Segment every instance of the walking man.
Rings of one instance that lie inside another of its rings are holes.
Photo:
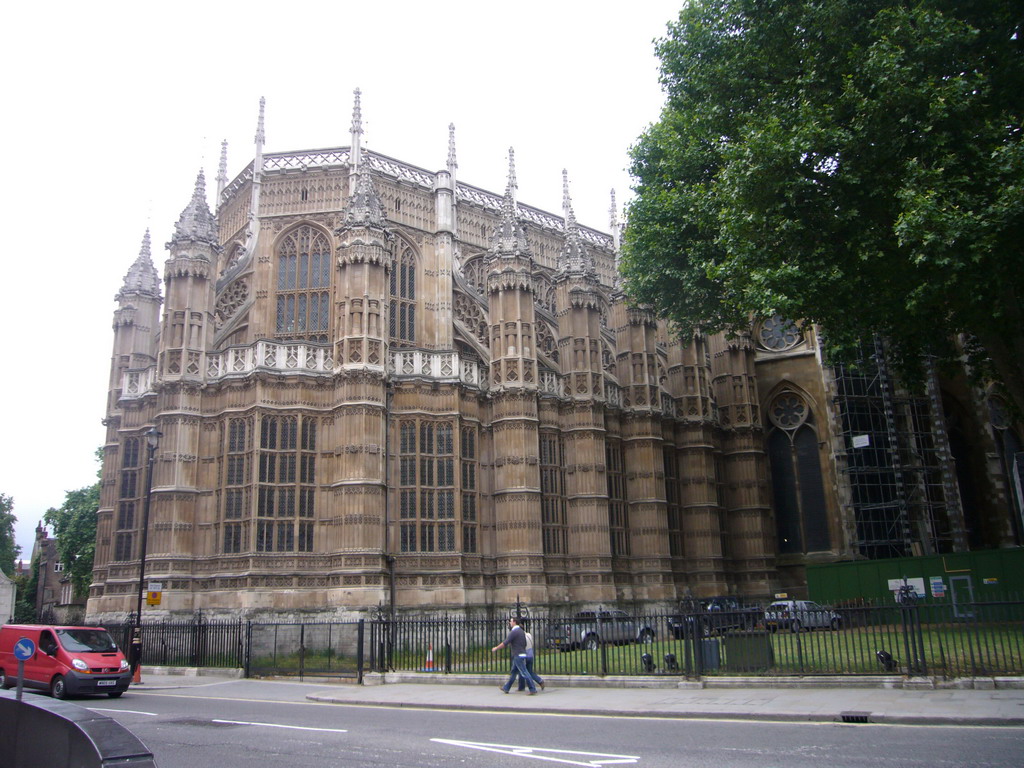
[[[535,658],[533,637],[531,633],[523,627],[526,640],[526,660],[525,664],[528,674],[533,677],[535,683],[539,686],[541,690],[545,690],[545,684],[542,678],[537,673],[534,668],[534,662]],[[525,685],[525,679],[520,675],[517,690],[523,692]]]
[[[509,679],[501,688],[504,693],[508,694],[517,675],[526,681],[529,691],[529,696],[537,693],[535,680],[526,669],[526,647],[527,643],[524,630],[520,627],[516,617],[509,617],[509,631],[505,639],[491,649],[492,653],[506,647],[510,649],[512,664]]]

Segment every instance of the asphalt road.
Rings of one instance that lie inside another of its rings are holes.
[[[329,768],[398,767],[531,768],[543,765],[620,766],[636,765],[642,768],[819,768],[822,764],[839,768],[907,766],[934,768],[965,766],[1018,768],[1024,749],[1024,728],[855,725],[704,720],[399,709],[306,702],[305,694],[325,689],[322,684],[242,680],[234,682],[164,691],[131,691],[119,700],[96,698],[76,702],[112,717],[136,734],[154,752],[159,768]]]

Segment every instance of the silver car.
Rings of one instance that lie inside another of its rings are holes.
[[[590,610],[577,613],[567,624],[556,624],[546,635],[546,647],[570,651],[579,648],[595,651],[602,643],[615,644],[631,642],[650,644],[654,640],[655,634],[654,629],[648,624],[620,610]]]
[[[801,600],[780,600],[772,603],[766,608],[764,615],[764,624],[770,631],[774,632],[781,628],[796,632],[818,628],[836,630],[841,626],[841,616],[830,608],[821,605],[813,601]]]

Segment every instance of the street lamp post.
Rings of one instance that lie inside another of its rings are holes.
[[[146,486],[143,509],[141,536],[139,575],[135,624],[133,634],[131,651],[133,672],[141,663],[141,654],[142,640],[141,636],[142,616],[142,608],[148,540],[149,520],[155,456],[155,451],[163,434],[153,426],[145,434],[148,452]]]

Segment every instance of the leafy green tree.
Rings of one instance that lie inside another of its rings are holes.
[[[64,504],[59,508],[50,508],[44,516],[45,523],[53,528],[57,553],[65,571],[71,579],[76,597],[83,597],[87,595],[92,576],[97,522],[100,494],[100,483],[98,479],[95,484],[76,490],[66,492]],[[102,460],[102,448],[96,451],[97,460]]]
[[[20,547],[16,544],[15,525],[17,518],[13,513],[14,499],[6,494],[0,494],[0,569],[9,577],[14,573],[16,559],[20,552]]]
[[[93,485],[66,493],[64,504],[59,508],[52,508],[47,511],[44,518],[46,523],[53,528],[58,556],[72,582],[76,596],[86,596],[91,581],[94,556],[97,519],[99,504],[99,482]]]
[[[681,331],[749,328],[750,316],[782,316],[821,324],[838,359],[875,334],[883,335],[904,371],[914,371],[924,355],[953,360],[959,335],[975,371],[999,382],[1020,412],[1024,413],[1024,183],[1024,18],[1019,1],[985,0],[691,0],[657,46],[667,98],[661,118],[645,132],[631,152],[637,194],[629,210],[623,263],[631,294],[677,322]]]
[[[17,589],[14,616],[14,623],[35,623],[39,618],[36,614],[36,599],[38,586],[39,564],[38,556],[31,563],[29,573],[15,577],[16,589]]]

